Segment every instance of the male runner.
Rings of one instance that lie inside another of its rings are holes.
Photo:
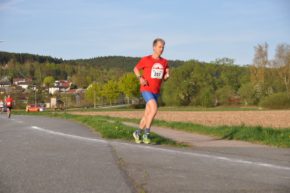
[[[7,114],[9,119],[11,116],[11,111],[13,103],[13,100],[11,96],[9,95],[8,95],[5,101],[7,109]]]
[[[143,140],[143,143],[149,144],[151,141],[149,136],[151,124],[157,112],[158,105],[157,104],[161,85],[163,80],[167,80],[169,77],[169,68],[167,60],[161,57],[164,50],[165,42],[163,39],[158,38],[153,41],[153,54],[148,56],[143,57],[135,67],[134,70],[135,75],[139,78],[140,84],[140,90],[144,99],[146,102],[146,106],[144,114],[140,122],[139,127],[133,134],[136,143],[141,143]],[[141,139],[142,132],[145,128],[145,131]],[[142,76],[140,71],[143,71]]]

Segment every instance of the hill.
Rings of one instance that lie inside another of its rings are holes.
[[[47,62],[52,63],[59,63],[63,62],[63,60],[58,58],[54,58],[50,56],[43,56],[34,54],[24,53],[15,53],[0,51],[0,64],[3,65],[7,64],[9,61],[14,60],[15,62],[22,63],[22,64],[26,62],[36,62],[43,63]]]
[[[105,69],[112,68],[118,68],[122,69],[126,71],[132,71],[133,68],[137,63],[140,59],[140,57],[136,57],[114,56],[108,56],[96,57],[88,59],[62,60],[64,59],[59,58],[55,58],[50,56],[45,56],[33,54],[25,53],[17,53],[5,52],[1,51],[0,54],[0,64],[3,65],[7,64],[8,62],[13,60],[17,63],[23,64],[29,62],[48,63],[52,63],[59,64],[64,63],[74,65],[87,65],[101,68]],[[178,60],[169,60],[169,63],[171,67],[176,67],[181,65],[185,62],[184,61]]]
[[[56,58],[49,56],[44,56],[26,53],[20,53],[0,52],[0,77],[8,77],[11,79],[20,77],[25,78],[32,78],[34,84],[41,85],[45,77],[52,76],[56,79],[68,79],[70,80],[79,87],[86,88],[92,81],[102,82],[106,82],[110,80],[116,80],[125,73],[132,72],[134,67],[141,58],[135,57],[113,56],[96,57],[88,59],[64,60],[60,58]],[[169,61],[170,67],[176,67],[180,66],[185,62],[176,60],[177,61]]]

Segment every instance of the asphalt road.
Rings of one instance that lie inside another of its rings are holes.
[[[256,148],[198,148],[172,148],[154,145],[142,145],[102,139],[83,125],[71,121],[35,116],[13,116],[11,120],[0,114],[0,193],[93,193],[97,192],[104,193],[150,192],[155,193],[160,192],[164,193],[179,192],[195,192],[199,193],[216,192],[228,193],[239,192],[271,193],[280,192],[290,192],[290,150],[266,147]]]

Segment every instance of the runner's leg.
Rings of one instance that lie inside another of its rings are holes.
[[[145,126],[146,127],[145,130],[144,135],[143,133],[142,139],[143,143],[148,144],[152,143],[151,142],[150,136],[149,138],[151,124],[157,112],[157,103],[155,98],[152,99],[147,102],[147,105],[150,110],[145,118],[146,123]]]
[[[149,109],[148,116],[147,114],[145,121],[146,119],[146,123],[145,125],[147,129],[150,129],[151,127],[152,122],[154,118],[157,113],[157,107],[158,109],[157,103],[155,99],[152,99],[148,101],[146,105],[147,106],[148,106],[150,110]]]
[[[146,125],[146,120],[148,115],[150,111],[149,107],[146,103],[146,105],[143,117],[141,119],[139,124],[139,128],[133,133],[133,137],[134,137],[136,143],[140,143],[142,142],[141,139],[142,130],[144,130]]]
[[[11,115],[11,111],[10,108],[7,108],[7,113],[9,119]]]
[[[146,120],[150,113],[150,106],[146,104],[144,114],[140,122],[139,127],[141,129],[145,129],[146,125]]]

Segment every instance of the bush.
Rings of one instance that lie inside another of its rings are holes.
[[[199,105],[203,107],[213,107],[214,105],[214,96],[213,92],[214,93],[213,89],[212,89],[209,87],[205,87],[200,90],[197,98],[196,105]]]
[[[290,97],[287,96],[287,93],[283,92],[284,93],[276,93],[272,95],[266,97],[261,100],[260,105],[261,106],[266,108],[275,109],[289,109],[290,107]]]
[[[232,88],[229,86],[227,85],[223,87],[218,89],[215,94],[216,94],[216,95],[218,99],[219,105],[229,105],[230,103],[229,99],[233,96],[234,96],[234,92]]]
[[[242,84],[238,91],[238,93],[243,101],[244,105],[253,105],[258,103],[258,99],[255,96],[255,91],[253,85],[250,83],[244,83],[246,84]]]

